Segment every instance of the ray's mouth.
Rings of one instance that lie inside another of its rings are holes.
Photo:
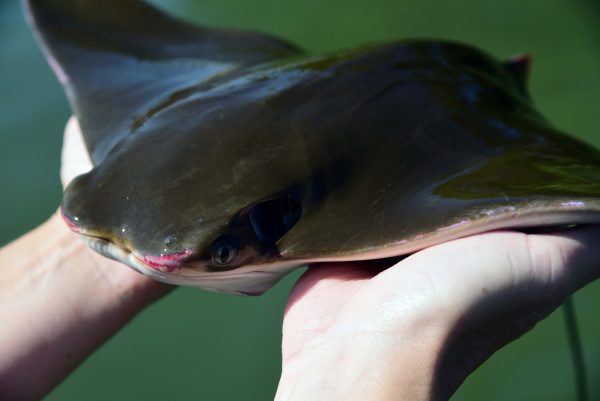
[[[152,268],[162,272],[175,273],[180,271],[183,264],[186,260],[188,260],[193,253],[191,250],[183,250],[183,251],[167,254],[160,254],[155,256],[149,255],[144,256],[138,255],[133,252],[132,253],[145,264]]]

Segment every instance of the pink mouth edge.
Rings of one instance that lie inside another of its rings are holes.
[[[192,254],[192,250],[183,250],[183,251],[167,254],[162,254],[154,256],[153,255],[139,256],[137,255],[135,256],[148,266],[158,271],[171,273],[180,271],[182,262]]]

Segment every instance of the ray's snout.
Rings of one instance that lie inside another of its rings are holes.
[[[61,215],[69,229],[75,233],[82,235],[88,244],[95,250],[103,255],[123,262],[128,264],[125,257],[121,258],[117,255],[124,251],[133,256],[147,267],[155,270],[161,272],[175,273],[181,270],[181,267],[184,261],[188,260],[193,253],[191,250],[185,249],[181,251],[169,253],[164,253],[157,255],[144,255],[122,249],[117,253],[118,246],[108,239],[95,237],[94,235],[89,236],[84,233],[77,217],[69,217],[61,207]],[[100,244],[103,246],[93,246],[93,244]]]
[[[72,218],[66,215],[62,207],[61,206],[60,212],[63,219],[70,230],[78,234],[82,234],[82,230],[77,221],[79,219],[76,217]]]

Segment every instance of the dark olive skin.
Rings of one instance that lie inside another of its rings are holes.
[[[403,41],[321,56],[306,56],[294,46],[266,35],[204,29],[177,21],[139,1],[29,0],[32,23],[78,117],[95,168],[74,180],[65,192],[61,212],[78,233],[104,240],[165,274],[157,278],[169,282],[206,286],[194,275],[227,272],[249,266],[264,272],[322,260],[365,259],[400,255],[447,240],[492,229],[577,224],[600,221],[600,152],[555,130],[533,107],[524,85],[529,63],[526,57],[503,63],[476,49],[460,44],[437,41]],[[241,279],[235,290],[246,288]],[[176,280],[178,273],[190,279]]]

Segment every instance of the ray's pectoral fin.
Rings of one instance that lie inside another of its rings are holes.
[[[288,43],[266,35],[202,28],[173,18],[140,0],[23,0],[30,25],[35,31],[50,64],[66,90],[72,107],[80,121],[86,142],[94,163],[98,165],[114,145],[143,122],[147,111],[180,93],[217,75],[241,67],[298,54],[298,49]]]
[[[268,200],[259,203],[252,206],[248,212],[251,225],[254,232],[259,242],[265,246],[270,248],[274,248],[277,241],[287,233],[299,220],[301,216],[301,206],[299,202],[290,198],[281,198]]]

